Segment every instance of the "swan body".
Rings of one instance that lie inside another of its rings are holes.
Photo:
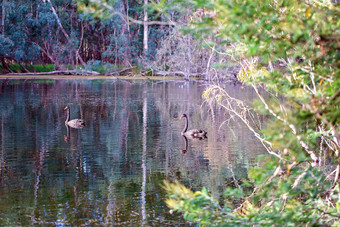
[[[186,114],[182,114],[181,119],[185,118],[185,125],[181,133],[181,135],[188,137],[188,138],[199,139],[201,140],[207,138],[207,132],[201,129],[195,129],[187,130],[188,128],[188,118]]]
[[[69,120],[70,116],[70,108],[71,107],[67,106],[63,109],[67,111],[67,117],[65,123],[65,125],[69,126],[73,128],[83,128],[85,125],[85,121],[82,119],[75,119]]]

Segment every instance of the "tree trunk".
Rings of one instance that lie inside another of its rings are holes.
[[[129,28],[128,21],[124,19],[122,19],[122,23],[120,32],[122,36],[123,34],[124,39],[122,45],[124,47],[123,56],[123,64],[126,66],[131,66],[131,53],[129,48],[130,46],[130,33]],[[127,14],[126,5],[125,7],[124,1],[121,1],[120,7],[120,11],[122,15]]]
[[[2,10],[1,19],[2,17],[1,22],[1,33],[4,38],[5,35],[5,7],[6,9],[5,5],[7,4],[7,0],[3,0],[2,5]]]
[[[4,39],[5,35],[5,11],[6,13],[5,8],[6,8],[5,5],[7,4],[7,0],[3,0],[2,2],[2,6],[1,23],[1,33]],[[7,70],[7,71],[11,72],[11,71],[7,63],[6,64],[6,60],[4,56],[1,57],[2,64],[2,68]]]
[[[10,67],[8,63],[6,62],[6,58],[2,57],[1,60],[2,64],[2,68],[7,70],[9,72],[13,73],[13,72]]]
[[[144,0],[144,29],[143,44],[143,48],[144,56],[146,56],[148,52],[148,26],[147,24],[148,20],[148,16],[147,12],[146,7],[148,3],[148,0]]]
[[[187,57],[187,65],[188,67],[186,71],[187,71],[186,79],[190,79],[189,78],[191,74],[191,64],[192,60],[191,45],[191,35],[189,34],[187,35],[187,39],[188,43],[187,41],[188,46]]]

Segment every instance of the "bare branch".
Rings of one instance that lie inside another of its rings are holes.
[[[56,12],[55,8],[53,6],[52,2],[49,0],[46,1],[49,2],[51,7],[51,9],[57,21],[57,23],[59,27],[64,35],[68,42],[70,42],[69,36],[61,23],[61,22],[57,13]],[[86,64],[83,60],[78,51],[79,50],[75,50],[76,54],[77,57],[80,61],[83,67],[86,68]]]
[[[212,100],[214,100],[221,106],[228,111],[232,112],[235,115],[241,119],[242,121],[248,128],[259,140],[263,145],[269,154],[273,155],[281,160],[283,160],[283,158],[272,150],[272,144],[260,135],[254,127],[258,127],[259,125],[252,119],[254,119],[254,115],[249,118],[253,120],[255,126],[252,126],[250,122],[249,121],[247,116],[251,115],[251,109],[247,106],[245,105],[243,101],[233,98],[223,89],[219,86],[215,85],[211,85],[206,91],[212,96]]]
[[[313,161],[313,165],[315,166],[318,161],[319,161],[314,151],[310,150],[308,145],[302,140],[301,136],[297,135],[297,131],[295,125],[291,124],[285,119],[275,113],[269,106],[265,100],[260,93],[255,85],[252,85],[252,86],[263,104],[264,104],[266,110],[268,110],[274,117],[283,122],[291,129],[293,133],[296,137],[300,144],[310,156]]]
[[[145,21],[137,20],[129,16],[123,14],[115,10],[113,6],[110,5],[103,1],[93,0],[91,2],[98,4],[103,7],[107,9],[111,12],[111,16],[117,15],[121,17],[126,21],[129,21],[136,24],[145,25],[170,25],[175,26],[179,25],[179,24],[173,21],[169,20],[169,22],[157,21]]]
[[[307,174],[308,170],[308,169],[309,168],[305,169],[305,171],[297,177],[292,186],[292,189],[296,188],[299,183],[303,177]]]

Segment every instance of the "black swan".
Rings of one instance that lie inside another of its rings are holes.
[[[181,135],[185,136],[189,138],[199,139],[201,140],[207,138],[207,132],[201,129],[192,129],[187,131],[188,127],[188,118],[186,114],[182,114],[180,118],[182,119],[185,118],[185,126],[181,133]]]
[[[67,117],[65,123],[65,124],[73,128],[83,128],[85,125],[85,121],[82,119],[75,119],[69,120],[70,116],[70,108],[69,106],[65,106],[64,110],[67,110]]]

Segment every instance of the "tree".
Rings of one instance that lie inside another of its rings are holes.
[[[5,35],[5,14],[6,10],[5,12],[7,2],[8,1],[4,0],[2,2],[2,7],[1,22],[1,33],[4,38]]]
[[[154,60],[157,53],[158,49],[161,44],[160,40],[170,31],[169,26],[173,26],[176,24],[171,21],[169,22],[159,21],[160,14],[156,13],[152,9],[153,2],[151,3],[146,0],[141,3],[134,1],[98,0],[100,1],[88,0],[78,0],[78,7],[79,11],[94,18],[99,19],[103,23],[108,20],[112,21],[117,27],[115,31],[116,36],[114,39],[114,47],[110,46],[103,54],[107,56],[110,55],[119,56],[118,62],[129,60],[129,62],[125,62],[125,65],[133,63],[136,64],[141,58],[145,59]],[[113,50],[113,49],[115,49],[115,55]]]
[[[148,3],[148,0],[144,0],[144,23],[143,27],[144,25],[143,40],[143,47],[144,55],[146,55],[148,51],[148,27],[147,23],[148,19],[148,15],[147,12],[146,7]]]
[[[339,152],[340,86],[339,69],[340,43],[339,22],[340,10],[338,6],[327,1],[229,1],[196,1],[189,2],[175,1],[183,7],[205,11],[200,20],[191,23],[187,30],[197,37],[208,38],[213,33],[217,39],[217,43],[210,39],[213,47],[225,46],[226,50],[222,54],[239,63],[241,68],[238,74],[239,81],[253,87],[260,101],[250,106],[232,97],[228,92],[218,85],[213,85],[204,92],[207,102],[216,103],[241,119],[262,143],[270,155],[265,157],[261,166],[250,171],[241,188],[229,188],[225,194],[225,203],[222,207],[209,194],[205,189],[194,194],[179,185],[166,184],[165,187],[170,194],[170,198],[167,202],[170,208],[183,212],[188,220],[197,221],[203,225],[319,225],[339,225],[339,181],[340,167]],[[260,128],[256,119],[257,113],[269,116],[269,128]],[[267,93],[266,97],[259,90],[264,89]]]
[[[1,31],[0,44],[3,48],[2,47],[2,51],[0,51],[1,61],[3,66],[6,70],[10,70],[8,65],[5,59],[6,52],[12,44],[9,40],[5,38],[5,27],[6,9],[7,2],[8,1],[4,0],[2,2],[1,27]]]
[[[65,37],[68,41],[69,42],[70,42],[70,38],[66,31],[65,30],[59,18],[57,13],[56,12],[55,8],[53,6],[52,2],[49,0],[46,1],[50,4],[51,9],[53,13],[56,18],[57,23],[58,25]],[[76,48],[75,53],[76,51],[76,55],[79,60],[84,67],[85,69],[86,67],[86,65],[82,58],[79,54],[78,50]]]

